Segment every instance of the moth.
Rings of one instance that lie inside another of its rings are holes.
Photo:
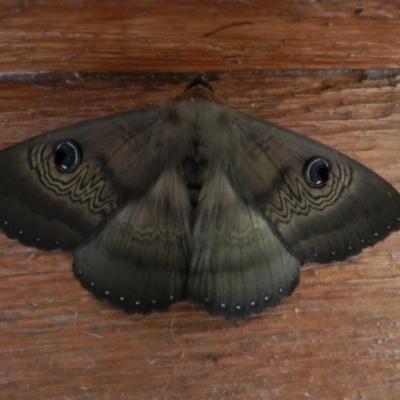
[[[278,304],[283,297],[291,294],[299,282],[300,265],[309,262],[327,263],[343,260],[374,244],[400,227],[400,194],[388,183],[370,170],[335,150],[301,135],[231,108],[215,95],[210,84],[201,76],[194,80],[180,96],[162,104],[72,125],[43,134],[0,152],[0,226],[9,237],[18,239],[22,244],[45,250],[61,249],[73,253],[73,271],[83,286],[96,295],[129,312],[165,311],[173,303],[186,300],[193,304],[202,304],[211,315],[221,315],[229,319],[244,318]]]

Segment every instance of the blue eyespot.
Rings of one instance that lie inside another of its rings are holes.
[[[329,161],[321,157],[312,157],[306,164],[304,169],[304,173],[305,179],[309,186],[316,188],[323,187],[329,179],[329,174],[331,167]]]
[[[57,143],[54,147],[54,161],[56,165],[61,172],[70,172],[76,169],[80,165],[81,161],[81,152],[80,148],[74,141],[70,140],[64,140]]]

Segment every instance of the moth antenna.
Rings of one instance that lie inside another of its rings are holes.
[[[205,75],[203,74],[198,74],[194,80],[186,87],[186,90],[189,90],[199,85],[200,85],[213,92],[215,91],[209,83]]]

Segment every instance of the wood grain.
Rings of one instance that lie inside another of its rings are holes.
[[[400,4],[396,1],[239,1],[126,1],[5,1],[0,3],[0,148],[67,124],[161,102],[180,94],[190,79],[200,71],[207,71],[217,94],[235,108],[301,132],[334,147],[370,167],[400,190],[400,150],[399,33]],[[169,312],[150,316],[128,315],[94,299],[73,277],[69,254],[40,252],[0,236],[0,394],[5,399],[302,399],[400,399],[400,232],[361,254],[343,263],[327,266],[312,264],[302,267],[301,283],[293,295],[276,308],[245,321],[230,322],[209,316],[200,308],[193,308],[185,302],[175,305]]]
[[[100,73],[195,73],[202,71],[223,71],[301,69],[362,69],[399,68],[398,56],[400,4],[395,1],[328,1],[220,0],[161,0],[67,1],[53,0],[32,2],[28,1],[4,0],[0,6],[1,30],[0,71],[9,75],[21,74],[35,76],[36,74],[85,72]]]

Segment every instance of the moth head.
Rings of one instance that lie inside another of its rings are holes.
[[[81,162],[81,150],[78,144],[71,140],[66,139],[58,142],[54,147],[54,161],[56,165],[60,172],[71,172],[75,170],[79,166]]]
[[[307,161],[304,168],[304,176],[306,181],[308,185],[314,188],[322,188],[329,179],[329,175],[331,167],[330,162],[326,159],[320,156],[316,156]]]

